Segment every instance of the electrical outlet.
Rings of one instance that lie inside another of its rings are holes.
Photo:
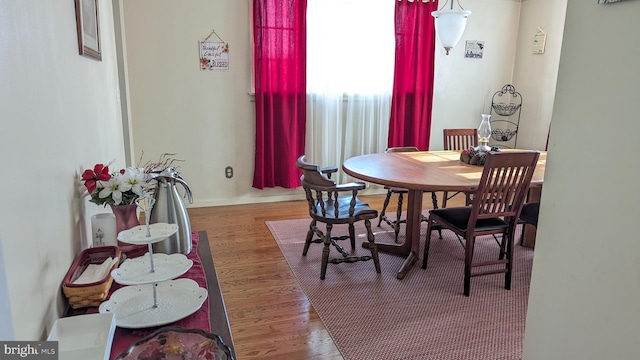
[[[227,166],[225,169],[225,174],[226,178],[231,179],[233,176],[233,168],[231,166]]]

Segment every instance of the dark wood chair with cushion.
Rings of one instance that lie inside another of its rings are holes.
[[[523,205],[520,215],[519,219],[525,223],[533,225],[535,227],[537,227],[540,202],[535,202],[533,203],[527,203]]]
[[[464,295],[469,297],[471,277],[475,276],[505,273],[505,289],[511,289],[512,259],[514,232],[540,153],[534,150],[524,152],[511,152],[491,153],[485,162],[483,172],[471,206],[444,208],[430,211],[422,267],[426,270],[432,230],[436,226],[453,231],[460,239],[465,250]],[[474,263],[473,259],[476,236],[493,235],[499,246],[499,255],[497,260]],[[493,267],[484,271],[472,272],[473,268],[491,266]],[[502,234],[502,240],[498,241],[496,234]]]
[[[324,243],[322,256],[321,273],[320,278],[325,279],[327,266],[329,262],[337,264],[344,262],[352,262],[373,260],[377,273],[381,272],[377,249],[371,226],[370,220],[377,218],[378,214],[377,210],[370,208],[368,204],[359,200],[357,196],[359,190],[365,189],[365,184],[361,182],[355,182],[344,184],[337,184],[320,171],[321,169],[315,164],[308,163],[304,155],[297,159],[297,167],[302,170],[301,182],[305,192],[309,207],[309,214],[312,219],[307,235],[302,256],[306,256],[311,243]],[[340,245],[337,241],[349,239],[352,253],[355,249],[355,233],[354,224],[359,221],[364,221],[371,256],[353,256]],[[348,235],[340,236],[332,235],[333,226],[338,224],[348,224]],[[335,247],[343,256],[329,260],[329,255],[331,246]],[[325,233],[317,226],[318,222],[326,224]],[[316,234],[318,239],[313,239]]]
[[[444,145],[444,150],[457,150],[462,151],[478,145],[477,129],[473,128],[465,129],[467,128],[461,128],[459,129],[443,129]],[[443,200],[441,205],[444,209],[447,205],[447,201],[451,199],[462,192],[456,192],[450,195],[449,192],[445,191],[443,196]],[[464,193],[466,197],[466,205],[470,204],[469,193]]]
[[[537,228],[540,202],[533,202],[531,203],[527,203],[523,204],[521,212],[519,217],[519,221],[524,225],[522,227],[521,240],[520,244],[523,245],[524,244],[526,225],[529,224]]]
[[[406,224],[406,218],[402,219],[403,199],[404,195],[409,193],[407,189],[385,186],[384,188],[388,190],[378,220],[378,227],[380,227],[383,220],[385,222],[394,229],[395,237],[395,242],[397,243],[401,224]],[[386,215],[386,210],[389,204],[391,198],[394,194],[398,195],[398,198],[396,210],[396,215],[395,219],[389,219]],[[393,147],[387,149],[386,152],[416,152],[420,150],[416,147]],[[430,191],[434,210],[438,208],[437,198],[435,192],[431,192]],[[423,217],[422,221],[427,221],[426,217]]]

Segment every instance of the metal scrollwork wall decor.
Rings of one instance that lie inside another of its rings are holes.
[[[515,148],[517,143],[517,136],[522,106],[522,96],[515,89],[513,85],[507,84],[500,90],[493,94],[491,105],[490,114],[495,114],[491,119],[491,140],[490,145],[500,148]]]

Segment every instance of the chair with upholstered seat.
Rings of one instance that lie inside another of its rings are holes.
[[[436,226],[442,229],[449,229],[457,235],[465,251],[464,282],[464,295],[469,297],[471,277],[485,275],[505,273],[505,289],[511,289],[512,258],[515,227],[519,218],[524,200],[529,188],[539,155],[538,151],[527,151],[525,152],[507,152],[491,153],[487,157],[479,183],[471,206],[444,208],[430,211],[423,257],[423,270],[427,267],[432,229]],[[499,259],[474,263],[473,259],[476,236],[492,235],[499,247]],[[484,271],[472,272],[472,268],[492,266]],[[502,239],[498,242],[497,234],[502,234]]]
[[[443,140],[444,150],[465,150],[478,145],[477,129],[473,128],[461,128],[457,129],[443,129]],[[463,194],[463,192],[456,192],[450,195],[448,191],[444,191],[443,199],[441,207],[445,208],[447,206],[447,202],[457,195],[459,194]],[[466,205],[470,204],[469,193],[464,193],[466,200]]]
[[[344,184],[337,184],[320,171],[321,169],[315,164],[308,163],[304,155],[297,159],[297,167],[302,170],[301,182],[305,192],[309,207],[309,214],[312,219],[307,235],[302,256],[306,256],[311,243],[323,243],[324,247],[322,252],[321,279],[325,279],[328,262],[338,264],[344,262],[352,262],[373,260],[377,274],[381,272],[377,249],[373,233],[371,229],[371,219],[377,218],[378,214],[377,210],[371,208],[368,204],[361,201],[357,196],[359,190],[365,189],[365,184],[361,182],[355,182]],[[364,221],[371,256],[355,256],[346,251],[337,241],[349,239],[352,253],[355,249],[355,231],[354,224],[359,221]],[[332,233],[333,225],[347,224],[349,235],[335,236]],[[342,256],[329,260],[331,246],[335,247]],[[318,222],[326,224],[326,228],[324,232],[318,227]],[[318,239],[313,239],[316,234]]]
[[[529,224],[537,228],[538,219],[540,203],[538,202],[534,202],[528,203],[523,204],[519,219],[522,224],[521,243],[522,245],[525,237],[525,228],[527,224]]]
[[[378,227],[380,227],[383,220],[385,222],[394,229],[395,237],[395,242],[397,243],[401,224],[406,224],[406,219],[401,218],[403,206],[403,198],[405,194],[408,194],[408,190],[401,188],[385,186],[387,193],[378,220]],[[389,219],[386,215],[386,210],[389,204],[391,198],[393,194],[398,195],[398,200],[396,210],[396,215],[395,219]],[[420,150],[416,147],[393,147],[387,149],[386,152],[416,152]],[[437,198],[434,191],[429,193],[431,193],[433,208],[436,209],[438,208]],[[423,217],[422,221],[426,221],[426,217]]]
[[[522,208],[519,218],[525,223],[533,225],[535,227],[537,227],[540,202],[535,202],[533,203],[525,203]]]

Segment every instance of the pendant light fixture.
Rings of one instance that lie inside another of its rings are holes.
[[[445,49],[447,56],[450,50],[456,45],[462,36],[465,28],[468,16],[472,14],[471,11],[462,9],[458,1],[458,6],[460,6],[460,10],[453,10],[453,0],[451,0],[451,5],[450,9],[434,11],[431,14],[435,19],[436,34],[440,42]]]

